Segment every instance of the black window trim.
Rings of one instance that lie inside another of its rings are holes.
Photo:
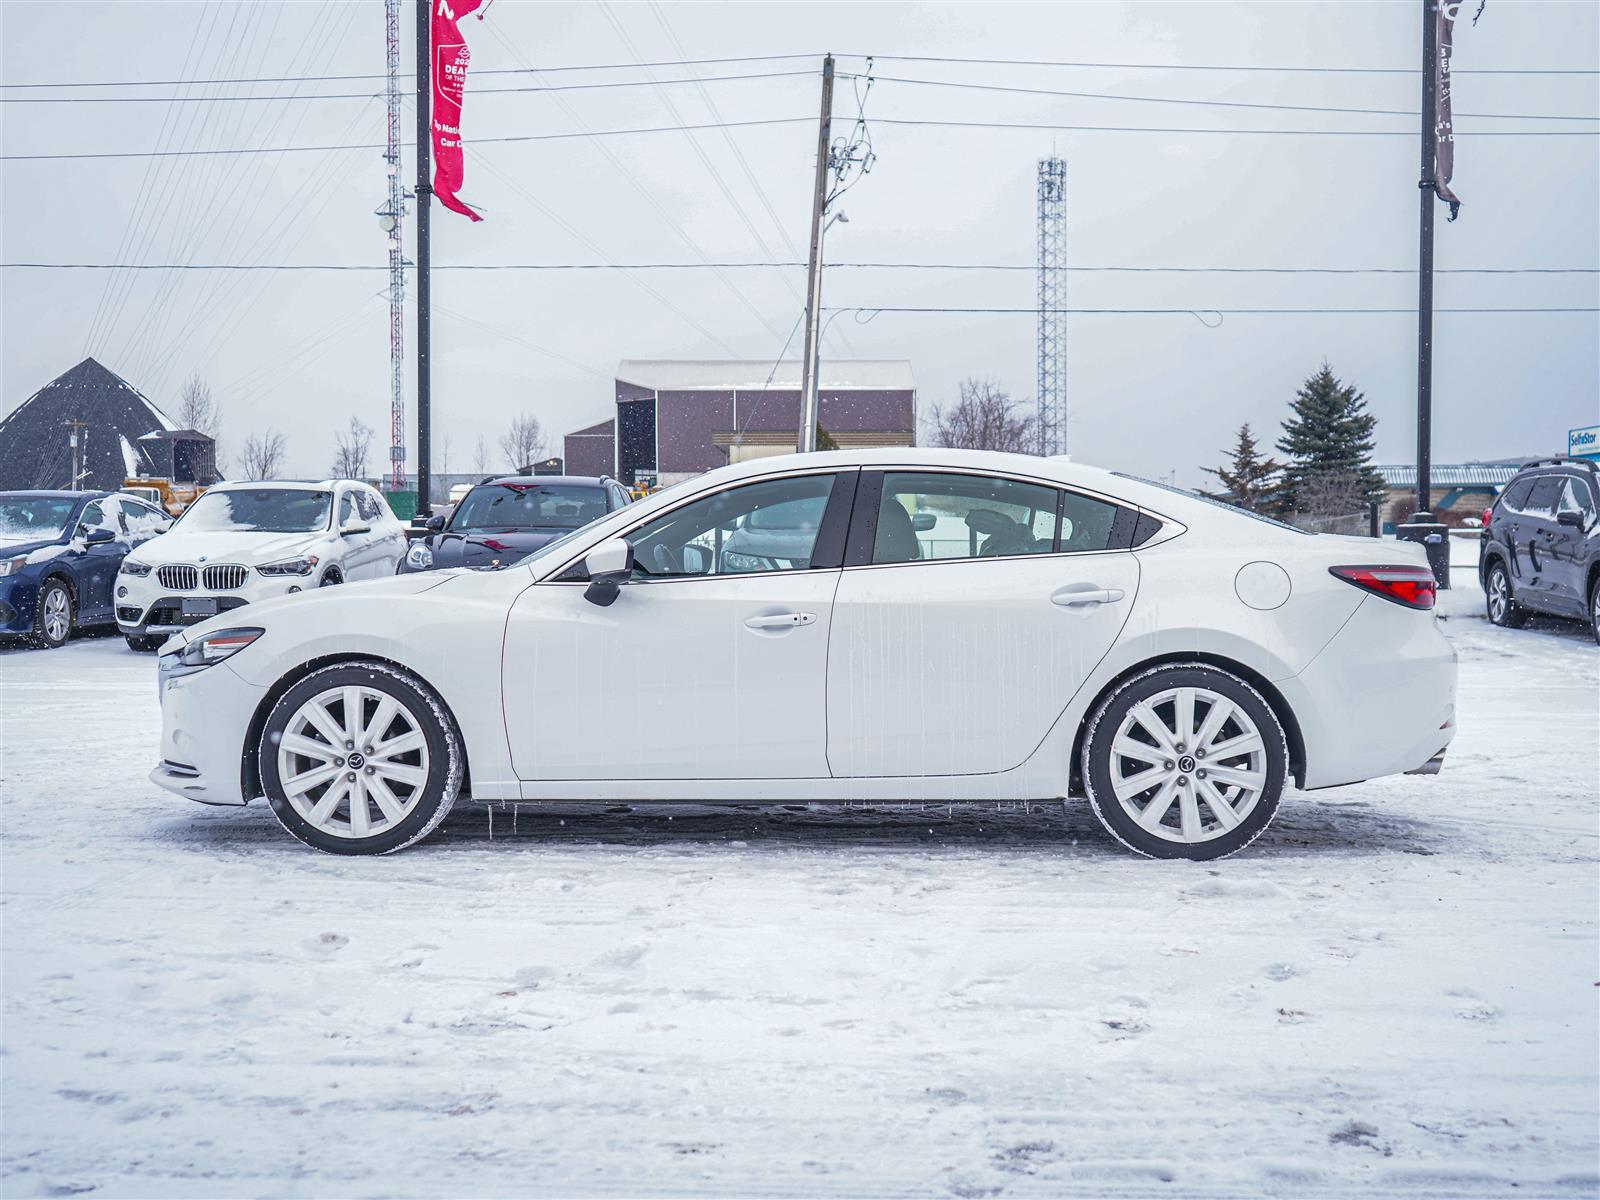
[[[1129,552],[1132,547],[1118,533],[1126,523],[1127,538],[1144,510],[1127,501],[1096,493],[1056,481],[1014,473],[962,466],[896,465],[887,467],[866,467],[862,469],[847,539],[844,569],[849,570],[929,566],[952,563],[997,562]],[[1015,481],[1057,490],[1056,524],[1052,551],[979,558],[961,557],[915,560],[910,562],[878,563],[873,561],[877,519],[885,476],[890,473],[905,474],[950,474]],[[1112,524],[1112,540],[1124,544],[1114,544],[1098,550],[1063,550],[1059,546],[1066,495],[1070,494],[1109,505],[1118,510]],[[1132,520],[1123,521],[1126,513]]]

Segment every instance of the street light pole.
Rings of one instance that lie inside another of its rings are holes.
[[[1423,520],[1431,508],[1431,400],[1433,320],[1434,214],[1436,202],[1437,88],[1438,24],[1434,6],[1441,0],[1422,0],[1422,82],[1420,176],[1418,185],[1420,202],[1417,391],[1417,518]]]
[[[432,0],[416,0],[416,116],[417,292],[417,514],[423,517],[431,516],[431,348],[430,213],[432,192],[431,177],[431,32]]]
[[[796,451],[803,453],[816,450],[819,400],[820,309],[823,243],[825,229],[824,212],[826,206],[834,74],[834,60],[830,53],[823,61],[822,98],[816,154],[815,177],[808,268],[808,277],[801,387],[801,410]]]

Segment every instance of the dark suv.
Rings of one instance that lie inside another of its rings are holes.
[[[1600,465],[1586,460],[1558,458],[1527,463],[1485,513],[1479,572],[1486,595],[1489,620],[1498,625],[1519,628],[1531,612],[1588,620],[1600,642]]]
[[[631,502],[630,494],[610,477],[542,476],[487,477],[468,492],[448,517],[436,516],[427,521],[427,535],[412,542],[395,572],[399,574],[461,566],[496,568],[508,565],[549,543]]]

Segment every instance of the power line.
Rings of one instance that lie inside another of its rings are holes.
[[[1396,137],[1416,139],[1416,130],[1271,129],[1255,128],[1181,127],[1089,125],[1054,122],[1036,122],[968,121],[877,117],[876,124],[909,127],[970,128],[1065,132],[1253,135],[1321,137]],[[1600,137],[1600,131],[1580,130],[1480,130],[1464,131],[1457,128],[1455,138],[1520,137]]]
[[[1306,65],[1131,63],[878,54],[879,61],[918,62],[967,65],[1048,67],[1053,68],[1304,74],[1366,74],[1416,76],[1421,73],[1417,67],[1357,67]],[[1451,75],[1564,76],[1600,76],[1596,69],[1532,68],[1453,68]]]
[[[1189,307],[1098,308],[1075,307],[1051,309],[1045,311],[1078,315],[1187,315],[1199,317],[1203,314],[1226,315],[1397,315],[1416,316],[1416,307],[1345,307],[1339,308],[1285,307],[1216,308],[1197,306]],[[1019,307],[864,306],[828,307],[829,312],[867,314],[868,318],[883,313],[1023,315],[1036,316],[1040,311],[1037,306]],[[1443,307],[1434,309],[1434,313],[1475,314],[1557,313],[1590,314],[1600,312],[1600,307]]]
[[[1417,119],[1420,114],[1415,110],[1237,101],[1140,95],[1122,95],[1111,93],[1037,88],[957,81],[896,77],[875,73],[871,76],[850,75],[846,78],[871,78],[880,82],[1000,93],[1161,104],[1258,110],[1371,115],[1392,115]],[[1540,121],[1600,121],[1600,115],[1564,115],[1456,112],[1455,117]]]
[[[0,261],[0,269],[261,271],[278,272],[315,271],[352,272],[387,271],[387,265],[348,263],[152,263]],[[806,268],[804,260],[778,261],[524,263],[466,263],[434,264],[432,269],[440,271],[548,271],[665,270]],[[1067,268],[1074,273],[1295,275],[1359,276],[1364,275],[1416,275],[1417,267],[1277,267],[1076,265]],[[1034,272],[1035,264],[997,263],[838,262],[824,264],[827,270],[873,269]],[[1435,269],[1435,274],[1488,275],[1597,275],[1600,267],[1465,267]]]
[[[198,95],[127,96],[70,96],[64,97],[0,96],[0,104],[135,103],[208,103],[242,101],[335,100],[368,100],[381,95],[378,91],[341,93]],[[731,82],[816,76],[817,70],[798,70],[676,79],[607,81],[603,82],[471,89],[473,99],[485,95],[538,93],[660,86],[675,84]]]

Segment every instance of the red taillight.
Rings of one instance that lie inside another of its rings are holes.
[[[1420,610],[1431,610],[1435,604],[1437,584],[1432,572],[1424,567],[1392,565],[1371,566],[1338,566],[1329,568],[1331,574],[1365,590],[1407,607]]]
[[[1481,525],[1483,529],[1487,530],[1491,522],[1493,506],[1484,509],[1481,515]]]

